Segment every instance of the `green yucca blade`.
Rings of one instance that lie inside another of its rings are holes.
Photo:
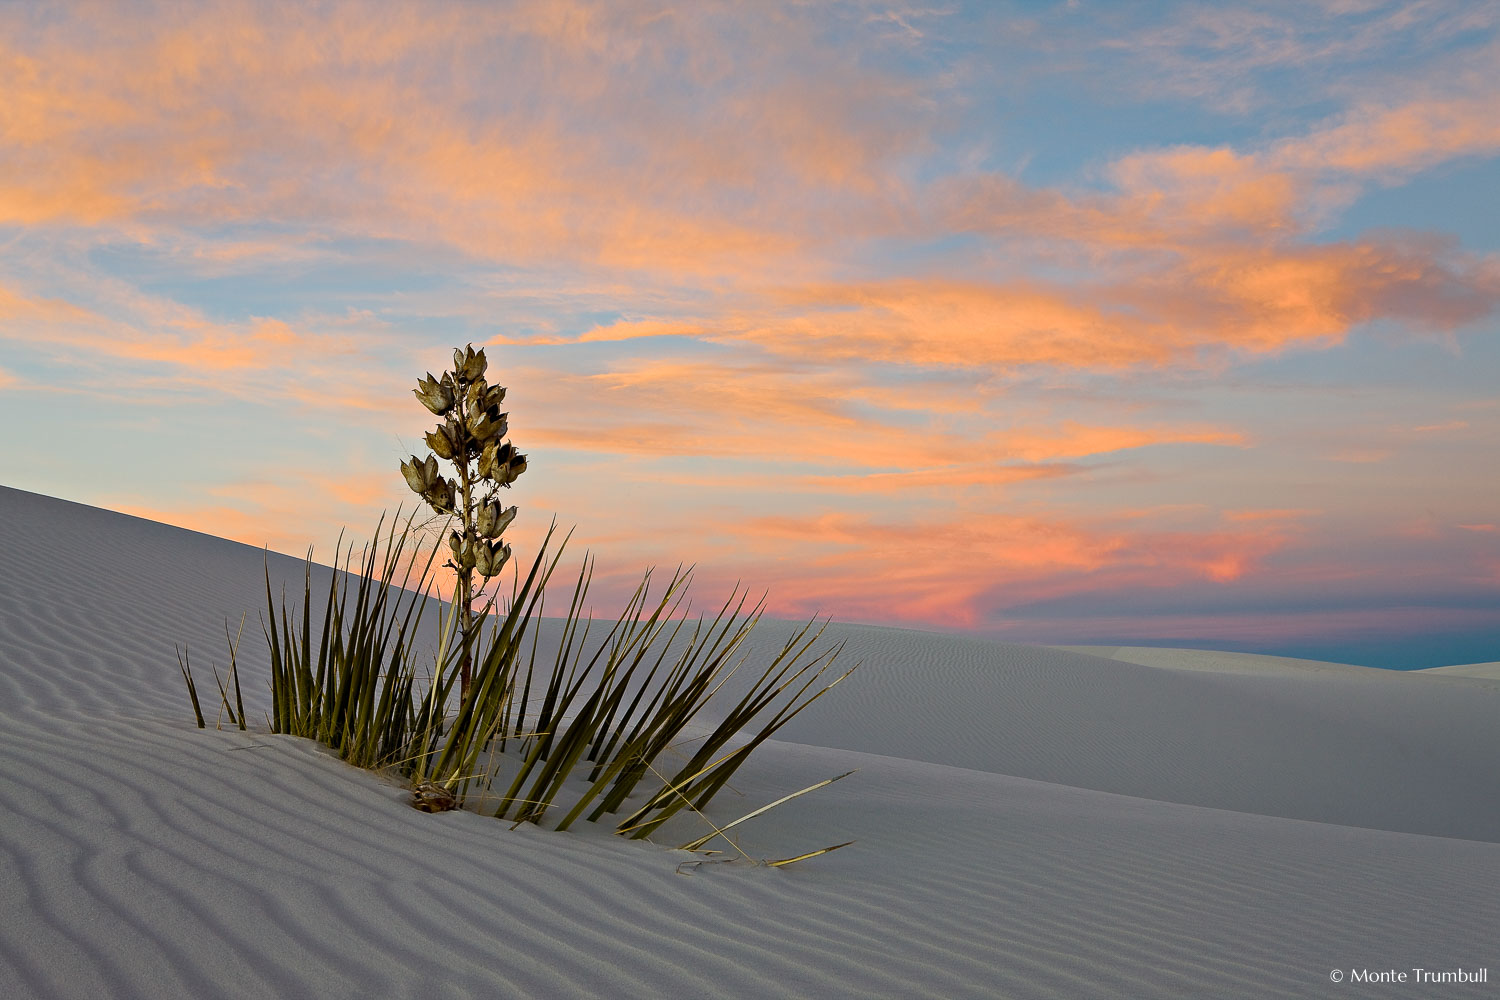
[[[606,812],[614,812],[649,771],[649,762],[665,749],[689,723],[717,688],[714,684],[722,669],[725,660],[747,633],[748,624],[735,632],[735,638],[725,643],[745,601],[741,597],[734,612],[725,617],[739,592],[736,588],[705,632],[701,618],[660,695],[636,725],[627,744],[632,746],[630,766],[613,769],[614,785],[588,819],[595,821]]]
[[[571,682],[571,672],[576,671],[577,662],[572,653],[582,609],[592,575],[592,565],[590,557],[586,552],[567,614],[557,656],[534,728],[544,734],[538,737],[545,755],[552,739],[551,735],[555,727],[555,713],[559,699]],[[583,641],[586,642],[588,630],[592,623],[591,618],[585,625]],[[611,638],[606,635],[605,646]]]
[[[505,818],[510,806],[520,802],[522,788],[539,761],[543,748],[541,740],[533,740],[508,790],[501,798],[496,810],[493,814],[496,818]]]
[[[267,555],[265,566],[265,579],[267,603],[267,613],[261,619],[270,654],[273,703],[272,731],[278,733],[289,733],[290,719],[289,686],[282,655],[282,647],[275,614],[275,602],[272,594]]]
[[[539,768],[527,797],[533,804],[524,808],[518,819],[538,823],[585,749],[598,723],[597,703],[600,693],[596,691],[552,747],[553,751]]]
[[[301,662],[305,670],[311,662],[311,602],[312,588],[311,583],[312,551],[310,547],[305,560],[304,576],[303,613],[301,631]],[[312,692],[307,691],[303,705],[309,707]],[[334,568],[336,577],[337,557],[336,550]],[[285,605],[282,612],[285,616]]]
[[[652,616],[643,623],[639,621],[640,606],[628,607],[617,624],[624,625],[592,695],[566,733],[565,745],[558,749],[557,766],[543,772],[534,785],[530,798],[542,802],[551,802],[573,768],[591,745],[597,746],[602,737],[603,730],[616,715],[633,678],[649,651],[652,638],[661,635],[657,623],[670,601],[673,610],[679,605],[673,596],[678,590],[674,585],[668,589]],[[603,787],[590,776],[591,786],[580,803],[565,818],[562,828],[571,823],[582,807]],[[544,809],[535,809],[526,818],[539,819]],[[620,662],[622,655],[632,655],[627,665]],[[665,654],[664,650],[652,672],[659,666]],[[641,636],[647,636],[647,642],[635,642]],[[634,626],[625,623],[635,616]]]
[[[339,596],[339,577],[338,568],[343,538],[341,530],[336,546],[332,577],[330,581],[318,646],[319,677],[326,675],[326,664],[337,658],[341,646],[342,624],[342,608]],[[304,616],[310,614],[311,585],[310,574],[311,551],[309,551],[304,600]],[[310,622],[304,617],[303,629],[303,639],[304,659],[311,659]],[[328,697],[323,682],[317,682],[317,690],[324,692],[323,697]]]
[[[197,723],[197,727],[201,729],[206,728],[206,724],[202,712],[195,684],[186,655],[185,649],[177,649],[174,643],[174,649],[177,653],[180,670],[184,678]]]
[[[542,630],[538,627],[532,634],[532,644],[526,670],[526,675],[519,705],[515,709],[515,727],[513,731],[519,735],[521,756],[525,758],[536,737],[530,732],[520,735],[527,730],[526,723],[530,701],[532,680],[537,674],[537,655]],[[535,607],[537,618],[541,619],[545,605],[546,593],[544,589],[537,593]],[[510,605],[514,608],[518,602],[514,594]],[[503,751],[505,744],[505,734],[502,732],[501,747]],[[512,687],[516,667],[512,665]]]
[[[232,680],[235,696],[235,705],[238,716],[238,723],[241,730],[246,729],[246,714],[244,708],[241,688],[237,665],[237,649],[243,634],[245,616],[243,616],[237,633],[233,641],[229,643],[230,661],[229,673]],[[225,623],[226,641],[228,641],[227,618]]]
[[[647,835],[681,807],[692,805],[688,794],[690,783],[697,776],[712,770],[719,762],[715,763],[685,779],[666,779],[654,768],[649,769],[664,781],[663,788],[650,798],[647,803],[616,827],[616,835],[634,834],[633,839],[639,839]],[[669,802],[671,811],[662,816],[662,811],[668,808]]]

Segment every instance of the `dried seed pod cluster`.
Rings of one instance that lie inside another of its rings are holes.
[[[400,467],[408,484],[435,512],[457,516],[460,526],[450,534],[451,565],[459,572],[467,608],[469,603],[471,574],[475,572],[486,579],[498,574],[511,556],[511,549],[499,539],[516,514],[516,507],[504,508],[495,498],[497,490],[511,485],[526,470],[526,457],[507,441],[508,414],[501,410],[507,389],[486,382],[487,360],[483,351],[469,346],[454,351],[453,368],[436,378],[429,372],[419,382],[413,394],[427,409],[443,420],[424,437],[431,454],[424,459],[414,455]],[[456,474],[450,479],[439,474],[438,459],[452,463]]]

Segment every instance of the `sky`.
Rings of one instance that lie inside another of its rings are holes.
[[[768,614],[963,632],[1017,642],[1201,646],[1406,668],[1500,659],[1500,4],[1467,2],[1053,3],[715,2],[0,3],[0,483],[324,559],[342,528],[367,535],[382,512],[413,502],[398,469],[434,422],[410,390],[465,343],[486,347],[492,381],[508,387],[511,439],[531,462],[509,497],[522,512],[509,535],[526,559],[553,518],[597,559],[594,597],[603,613],[651,566],[694,565],[698,607],[719,601],[737,583],[767,598]]]

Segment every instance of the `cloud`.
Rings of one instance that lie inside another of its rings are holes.
[[[589,375],[552,372],[527,376],[530,413],[523,433],[529,443],[576,450],[638,456],[701,456],[736,465],[743,458],[813,469],[850,471],[803,474],[798,481],[842,491],[1004,483],[1067,474],[1058,460],[1086,458],[1155,445],[1180,443],[1241,444],[1244,436],[1232,430],[1201,426],[1092,425],[1077,421],[996,429],[943,424],[903,404],[901,388],[872,394],[856,372],[812,372],[777,364],[738,365],[662,360]]]
[[[1421,238],[1392,238],[1300,247],[1212,246],[1119,282],[1054,285],[1037,282],[985,283],[933,278],[785,289],[781,315],[731,316],[710,339],[750,341],[781,356],[839,362],[866,361],[905,365],[1004,368],[1033,365],[1096,370],[1212,364],[1234,353],[1253,355],[1338,344],[1355,326],[1381,319],[1397,320],[1419,329],[1452,330],[1490,315],[1500,302],[1500,267]]]
[[[1362,105],[1342,115],[1335,122],[1308,135],[1281,141],[1273,146],[1267,159],[1278,168],[1320,174],[1371,175],[1389,180],[1457,158],[1478,155],[1491,155],[1500,150],[1500,125],[1492,111],[1500,97],[1500,84],[1491,83],[1475,94],[1452,97],[1428,97],[1392,105]]]
[[[56,298],[32,295],[0,284],[0,339],[44,365],[65,365],[74,372],[73,388],[154,398],[160,403],[179,402],[191,394],[206,400],[228,396],[260,402],[290,399],[312,407],[386,413],[407,380],[406,374],[392,375],[386,358],[407,353],[387,332],[358,317],[315,317],[292,324],[270,317],[253,317],[243,322],[220,322],[179,303],[142,294],[104,295],[97,309]]]
[[[1296,106],[1321,101],[1345,92],[1366,93],[1382,86],[1410,90],[1414,83],[1409,77],[1398,77],[1392,87],[1391,66],[1417,67],[1450,80],[1464,65],[1467,45],[1491,32],[1498,18],[1492,8],[1456,0],[1427,0],[1422,3],[1362,1],[1346,3],[1222,5],[1182,4],[1160,6],[1160,14],[1102,36],[1083,32],[1078,44],[1115,55],[1125,62],[1107,77],[1114,88],[1132,87],[1151,96],[1184,97],[1205,103],[1218,112],[1243,113],[1276,104]]]
[[[1142,530],[1120,523],[1072,521],[1034,516],[975,514],[950,520],[889,522],[870,517],[833,513],[810,517],[782,516],[753,519],[733,529],[759,550],[795,549],[800,569],[795,577],[775,579],[776,565],[767,563],[761,574],[773,580],[774,613],[790,615],[818,613],[859,620],[936,623],[971,628],[1005,617],[1005,607],[1078,593],[1175,586],[1194,580],[1226,584],[1252,571],[1264,557],[1284,546],[1290,537],[1285,527],[1270,523],[1221,527],[1199,532]]]
[[[809,237],[794,223],[833,201],[885,190],[883,164],[921,141],[922,83],[832,52],[803,23],[815,14],[793,3],[747,15],[729,5],[702,5],[653,17],[609,4],[410,5],[373,19],[353,6],[279,8],[225,1],[159,16],[158,4],[111,5],[94,9],[88,26],[11,9],[0,25],[0,85],[8,96],[0,126],[0,224],[106,224],[144,228],[270,218],[314,219],[348,232],[451,245],[493,260],[532,263],[547,259],[611,268],[701,273],[772,267]],[[725,48],[727,29],[743,44]]]

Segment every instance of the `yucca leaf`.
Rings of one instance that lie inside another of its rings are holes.
[[[174,648],[177,652],[179,667],[185,681],[190,699],[194,712],[198,728],[202,729],[206,727],[194,681],[186,655],[185,649],[179,651],[174,643]]]
[[[696,851],[715,837],[740,824],[756,817],[784,803],[800,796],[825,787],[854,773],[855,769],[822,781],[791,793],[717,828],[714,832],[684,845],[680,849],[690,851]]]
[[[856,841],[848,841],[791,858],[762,862],[769,867],[782,867],[812,858],[820,856],[853,844]]]

